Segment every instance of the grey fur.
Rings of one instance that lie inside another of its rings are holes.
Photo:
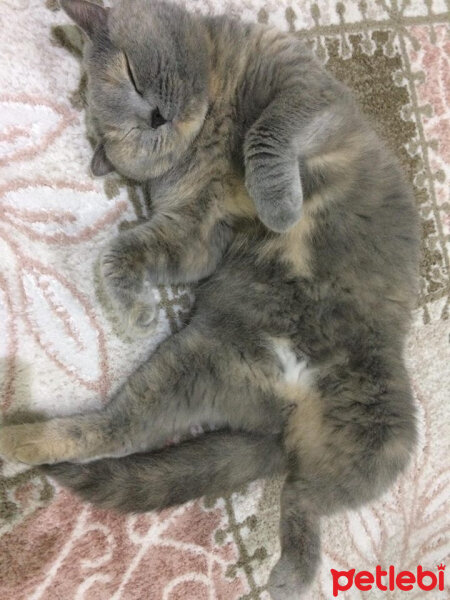
[[[104,287],[133,332],[146,332],[154,312],[144,284],[193,282],[197,297],[192,316],[182,331],[168,339],[129,379],[102,411],[40,423],[10,426],[0,430],[0,452],[28,463],[83,461],[115,456],[81,465],[64,463],[46,467],[48,473],[97,504],[133,512],[159,508],[206,493],[220,495],[251,479],[285,471],[287,475],[282,494],[281,557],[268,583],[274,600],[293,600],[312,582],[320,556],[319,517],[370,501],[384,491],[404,468],[416,441],[415,411],[403,357],[404,340],[416,296],[419,228],[413,201],[396,162],[360,114],[347,89],[325,72],[295,37],[264,26],[240,23],[226,17],[196,17],[173,5],[122,0],[87,32],[92,37],[86,54],[91,118],[108,160],[120,173],[148,183],[155,210],[150,221],[120,234],[101,256]],[[175,433],[187,433],[192,423],[212,423],[221,431],[173,448],[135,456],[124,456],[159,448]],[[66,0],[64,5],[78,21],[90,10],[86,3]],[[168,122],[154,129],[151,125],[156,108]],[[303,367],[288,367],[293,355]]]

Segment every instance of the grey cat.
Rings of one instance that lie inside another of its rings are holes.
[[[297,599],[313,579],[320,558],[319,517],[370,501],[387,489],[406,465],[416,440],[415,411],[403,356],[404,341],[416,295],[419,225],[413,201],[396,162],[361,115],[348,90],[325,71],[295,37],[266,26],[242,23],[226,17],[193,16],[178,6],[143,0],[120,0],[109,10],[78,0],[62,0],[63,8],[88,35],[87,57],[89,109],[99,142],[91,164],[95,175],[114,170],[148,186],[154,206],[153,218],[116,237],[100,258],[106,292],[132,335],[148,333],[155,312],[147,284],[191,282],[195,287],[196,302],[187,326],[161,344],[101,411],[30,424],[13,425],[0,429],[0,453],[30,464],[61,463],[46,467],[46,472],[87,499],[102,506],[133,512],[160,509],[206,494],[222,495],[256,478],[286,473],[281,499],[281,557],[270,576],[269,589],[275,600]],[[198,423],[212,424],[218,430],[163,450],[164,441]]]

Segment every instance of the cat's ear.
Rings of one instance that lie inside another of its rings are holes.
[[[115,170],[113,166],[107,157],[105,151],[104,146],[101,142],[96,148],[90,164],[90,168],[93,175],[101,177]]]
[[[96,4],[82,0],[60,0],[61,7],[76,24],[91,38],[99,31],[106,30],[108,10]]]

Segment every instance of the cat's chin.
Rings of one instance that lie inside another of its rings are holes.
[[[141,183],[160,176],[166,173],[169,169],[175,165],[177,157],[170,153],[163,156],[154,157],[149,154],[138,160],[133,154],[133,149],[127,148],[125,152],[120,146],[107,142],[105,146],[108,161],[116,172],[125,177],[131,180]]]
[[[135,165],[131,166],[115,165],[117,172],[131,180],[141,183],[153,179],[160,177],[169,171],[171,167],[175,166],[176,162],[171,155],[166,157],[157,159],[146,165],[140,166]]]
[[[107,158],[117,172],[122,175],[130,179],[141,183],[162,176],[179,163],[184,153],[189,147],[189,140],[185,139],[177,140],[178,144],[170,143],[171,149],[163,153],[153,153],[140,138],[137,143],[124,145],[120,142],[110,141],[106,141],[105,147]]]

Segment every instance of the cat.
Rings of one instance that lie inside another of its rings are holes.
[[[230,18],[194,15],[179,6],[154,0],[118,0],[110,10],[81,0],[61,0],[62,7],[87,35],[88,105],[98,142],[90,167],[95,175],[103,175],[113,170],[148,187],[155,210],[150,220],[119,234],[100,255],[103,287],[131,335],[149,335],[156,309],[148,285],[190,283],[195,287],[195,306],[185,327],[162,343],[150,358],[136,370],[105,408],[90,413],[0,428],[0,455],[44,468],[47,474],[99,506],[135,512],[159,509],[205,495],[223,495],[256,478],[284,475],[280,529],[281,555],[270,576],[268,587],[274,600],[297,599],[312,583],[320,558],[319,517],[369,502],[386,490],[407,464],[416,442],[415,408],[403,356],[404,343],[416,297],[419,236],[417,215],[412,195],[397,163],[361,114],[348,89],[327,73],[295,36],[261,25],[245,23]],[[215,430],[167,449],[163,444],[175,434],[186,434],[194,424],[210,424]]]

